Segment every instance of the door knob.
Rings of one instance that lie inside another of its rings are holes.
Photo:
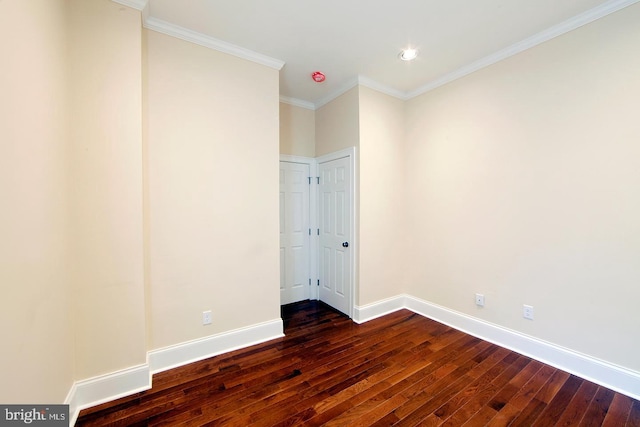
[[[343,242],[342,245],[343,247],[347,248],[349,245],[349,243],[347,242]]]

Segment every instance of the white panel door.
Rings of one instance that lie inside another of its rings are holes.
[[[351,226],[351,174],[349,158],[341,158],[318,164],[318,170],[320,178],[318,191],[319,229],[319,299],[345,314],[350,315],[352,278],[351,271],[351,250],[350,246]]]
[[[280,284],[281,304],[286,304],[303,300],[309,299],[310,238],[309,233],[309,201],[310,185],[308,180],[310,175],[310,166],[306,164],[293,163],[280,161]]]

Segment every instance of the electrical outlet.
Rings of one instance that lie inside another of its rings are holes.
[[[530,320],[534,320],[534,308],[531,306],[527,305],[523,305],[523,317]]]
[[[476,293],[475,296],[475,302],[477,306],[483,307],[485,303],[484,295],[482,294]]]
[[[203,311],[202,316],[202,324],[204,325],[208,325],[212,323],[212,313],[209,309],[208,311]]]

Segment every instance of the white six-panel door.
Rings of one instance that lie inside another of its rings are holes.
[[[318,196],[319,254],[319,299],[340,311],[351,316],[351,289],[352,285],[351,266],[352,244],[350,240],[351,232],[351,166],[349,157],[344,157],[338,159],[319,163],[318,168],[319,179]]]
[[[310,267],[310,242],[309,227],[310,213],[309,208],[310,186],[309,182],[310,170],[310,165],[280,161],[280,284],[281,304],[286,304],[311,298],[309,293]]]

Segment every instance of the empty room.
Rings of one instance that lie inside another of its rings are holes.
[[[2,286],[0,425],[37,424],[40,416],[67,425],[380,425],[640,425],[640,45],[640,5],[637,0],[324,1],[276,0],[0,0],[0,282]]]

